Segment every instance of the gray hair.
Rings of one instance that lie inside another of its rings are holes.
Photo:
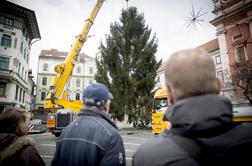
[[[206,51],[198,48],[193,49],[188,49],[179,51],[171,55],[169,59],[167,60],[165,70],[165,76],[166,86],[170,87],[173,95],[176,100],[182,99],[191,96],[195,96],[207,94],[218,94],[218,86],[216,82],[215,66],[213,61]]]

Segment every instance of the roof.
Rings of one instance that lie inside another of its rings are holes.
[[[54,58],[58,58],[65,59],[68,54],[68,52],[60,51],[59,51],[56,49],[53,49],[49,50],[42,50],[39,56],[39,57]],[[77,56],[81,59],[79,60],[84,60],[86,58],[91,58],[84,53],[81,53]]]
[[[201,48],[205,50],[209,53],[219,49],[219,45],[217,37],[216,39],[214,39],[197,47],[197,48]]]
[[[34,11],[23,7],[5,0],[0,0],[0,10],[1,12],[15,15],[15,16],[23,18],[25,22],[31,36],[31,40],[37,38],[41,38],[39,29],[35,13]]]

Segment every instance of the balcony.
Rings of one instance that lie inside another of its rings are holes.
[[[11,70],[1,69],[0,70],[0,76],[2,81],[5,80],[9,81],[12,80],[13,76],[12,75],[12,71]]]
[[[0,77],[2,82],[8,82],[13,81],[17,82],[21,85],[23,85],[23,88],[26,89],[28,88],[26,87],[27,83],[19,74],[12,71],[13,70],[0,69]]]

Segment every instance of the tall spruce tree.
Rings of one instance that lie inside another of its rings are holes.
[[[121,16],[119,22],[115,22],[110,25],[110,34],[106,36],[106,44],[101,43],[99,48],[101,53],[100,57],[96,57],[97,71],[95,78],[98,82],[101,82],[107,85],[113,94],[114,98],[111,107],[111,111],[117,120],[123,120],[125,113],[129,118],[129,122],[133,122],[135,126],[146,126],[150,121],[152,93],[155,83],[156,71],[162,61],[157,62],[155,55],[157,51],[157,40],[155,34],[151,37],[151,29],[145,25],[144,14],[139,14],[136,7],[130,7],[122,10]]]

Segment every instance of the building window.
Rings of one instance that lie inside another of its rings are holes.
[[[5,95],[6,83],[0,82],[0,96],[4,96]]]
[[[80,100],[80,94],[78,93],[76,93],[76,100]]]
[[[25,35],[25,27],[23,25],[22,31],[24,37]]]
[[[26,59],[26,47],[24,50],[24,59]]]
[[[160,76],[157,76],[157,83],[161,82],[160,81]]]
[[[24,67],[22,67],[22,72],[21,76],[23,79],[24,73]]]
[[[26,61],[28,65],[29,59],[29,51],[27,54],[27,58]]]
[[[5,25],[13,27],[14,23],[14,20],[12,19],[6,18],[5,17],[4,22]]]
[[[243,87],[247,87],[248,85],[248,79],[250,79],[251,78],[250,73],[251,73],[249,69],[242,69],[239,71],[239,75],[241,82],[241,83]]]
[[[41,100],[44,100],[46,96],[46,94],[47,93],[43,92],[41,94]]]
[[[93,67],[89,67],[89,74],[93,74],[94,70],[93,72],[94,68]]]
[[[242,34],[241,33],[233,36],[232,35],[233,40],[233,44],[238,44],[244,39]]]
[[[48,78],[44,77],[42,79],[42,85],[46,86],[47,84],[47,79]]]
[[[32,89],[32,93],[31,94],[35,96],[36,94],[36,88],[35,85]]]
[[[21,42],[20,51],[22,55],[23,52],[23,42]]]
[[[217,71],[217,76],[222,82],[224,79],[223,71]]]
[[[76,79],[76,87],[80,87],[80,79]]]
[[[19,99],[20,103],[21,102],[22,90],[20,87]]]
[[[221,64],[221,59],[220,55],[216,55],[218,56],[215,56],[215,60],[216,64]]]
[[[17,38],[15,38],[14,41],[14,48],[17,48]]]
[[[77,66],[77,73],[81,73],[81,67],[79,66]]]
[[[27,78],[26,80],[27,76],[27,71],[25,71],[25,73],[24,80],[27,81]]]
[[[23,91],[23,96],[22,101],[24,104],[25,96],[25,91]]]
[[[1,39],[1,46],[7,47],[11,47],[11,42],[12,40],[10,35],[6,35],[4,33]]]
[[[44,64],[43,65],[43,71],[48,71],[48,64],[46,63]]]
[[[8,70],[9,68],[9,58],[1,57],[0,58],[0,69]]]
[[[15,97],[16,101],[18,98],[18,92],[19,88],[17,84],[16,86],[16,90]]]
[[[20,74],[21,63],[19,63],[18,66],[18,74]]]
[[[245,48],[246,47],[241,46],[243,47],[236,47],[236,58],[237,62],[245,62],[247,59]]]

